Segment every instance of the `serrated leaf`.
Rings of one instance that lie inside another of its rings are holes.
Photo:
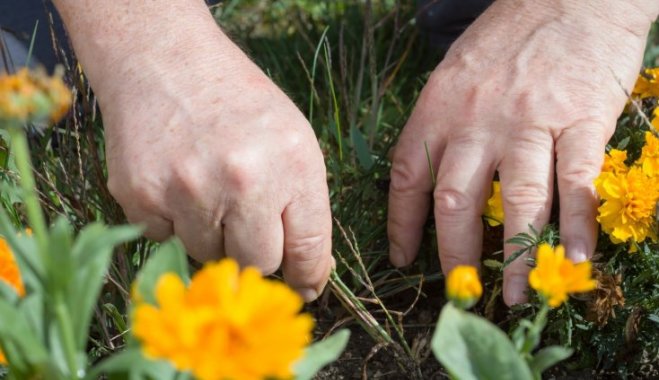
[[[511,254],[503,263],[501,270],[505,269],[506,267],[525,253],[529,251],[530,251],[531,247],[526,247],[528,248],[523,248],[516,251]]]
[[[497,327],[485,319],[459,309],[449,303],[442,310],[431,344],[432,350],[436,357],[453,378],[464,380],[506,380],[531,379],[532,375],[528,366],[515,349],[507,336]]]
[[[299,362],[295,364],[294,371],[296,380],[310,380],[325,366],[337,360],[347,345],[350,335],[350,330],[344,329],[323,340],[315,343],[306,349],[304,357]]]

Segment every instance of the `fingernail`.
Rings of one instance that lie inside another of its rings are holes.
[[[577,241],[569,245],[568,256],[574,263],[578,263],[583,262],[588,260],[588,254],[587,254],[585,242],[581,241]]]
[[[403,267],[408,265],[406,256],[403,250],[397,243],[391,242],[390,245],[389,255],[390,261],[395,267]]]
[[[516,275],[518,276],[512,276],[508,278],[505,284],[504,293],[504,301],[508,306],[512,306],[518,304],[525,303],[527,300],[527,296],[526,292],[528,284],[526,276]]]
[[[297,292],[301,295],[305,302],[311,302],[317,299],[318,297],[318,291],[312,288],[300,288],[302,289],[297,289]]]

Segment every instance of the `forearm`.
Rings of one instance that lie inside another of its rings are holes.
[[[525,3],[542,7],[549,10],[549,12],[556,11],[562,15],[573,15],[587,20],[593,18],[601,20],[610,25],[620,27],[632,33],[646,35],[652,23],[659,15],[659,1],[653,0],[580,0],[576,1],[572,0],[532,0]],[[515,2],[518,0],[513,0],[510,2]]]
[[[219,29],[202,0],[170,0],[166,2],[126,0],[103,1],[87,0],[53,0],[65,23],[72,40],[77,55],[93,87],[101,100],[121,95],[112,89],[119,87],[108,83],[119,78],[126,88],[136,81],[148,80],[150,75],[175,75],[177,71],[184,70],[193,63],[198,64],[202,60],[229,71],[231,61],[243,54]]]

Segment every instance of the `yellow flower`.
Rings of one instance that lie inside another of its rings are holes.
[[[645,133],[645,144],[642,149],[641,155],[637,162],[637,164],[641,166],[644,173],[650,177],[659,176],[659,139],[649,131]]]
[[[146,357],[168,360],[179,370],[192,372],[196,378],[203,380],[221,380],[230,379],[243,380],[273,378],[292,378],[292,365],[302,357],[305,347],[310,343],[313,320],[308,314],[299,314],[303,304],[301,297],[283,283],[263,278],[258,270],[250,267],[240,271],[237,263],[230,258],[216,263],[210,263],[194,275],[187,288],[179,277],[171,273],[163,274],[156,286],[157,307],[137,299],[133,315],[133,333],[140,342]]]
[[[555,250],[549,244],[543,244],[538,247],[536,258],[536,267],[529,273],[529,282],[530,286],[541,294],[545,299],[550,307],[558,307],[565,301],[569,293],[586,292],[595,289],[597,282],[591,278],[591,262],[588,261],[576,264],[565,258],[565,252],[563,247],[559,245]]]
[[[601,171],[604,172],[621,173],[625,173],[628,171],[628,167],[626,166],[625,162],[627,158],[627,152],[623,150],[611,149],[605,156],[603,165]]]
[[[0,74],[0,120],[15,122],[22,124],[29,122],[40,122],[48,120],[55,122],[59,121],[66,113],[71,103],[71,92],[64,84],[59,76],[48,77],[43,71],[31,72],[24,67],[14,75]]]
[[[642,99],[650,97],[659,97],[659,68],[649,68],[651,69],[646,69],[639,75],[636,83],[634,88],[632,92],[633,97]]]
[[[501,185],[499,181],[493,181],[492,186],[492,191],[491,196],[488,200],[484,211],[484,215],[488,224],[493,227],[500,225],[504,222],[504,214],[502,197],[501,192]]]
[[[450,272],[446,280],[446,293],[448,298],[459,307],[466,309],[474,305],[482,295],[482,288],[476,268],[472,266],[459,265]]]
[[[634,166],[626,173],[602,173],[595,181],[596,190],[603,202],[598,209],[597,221],[601,224],[603,231],[609,235],[612,242],[617,243],[625,243],[629,241],[642,242],[648,237],[656,242],[655,225],[654,220],[657,201],[659,197],[659,188],[656,180],[647,176],[640,167]]]

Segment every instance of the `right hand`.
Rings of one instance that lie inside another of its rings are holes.
[[[324,161],[312,128],[294,104],[236,47],[227,40],[220,59],[214,51],[185,50],[180,56],[161,60],[134,60],[121,63],[122,70],[129,78],[101,81],[99,95],[105,129],[110,191],[122,207],[131,223],[146,225],[146,236],[161,241],[174,234],[182,240],[190,255],[201,262],[227,256],[234,257],[242,265],[256,265],[267,275],[282,267],[285,280],[308,301],[316,298],[326,283],[333,261],[331,254],[331,219]]]

